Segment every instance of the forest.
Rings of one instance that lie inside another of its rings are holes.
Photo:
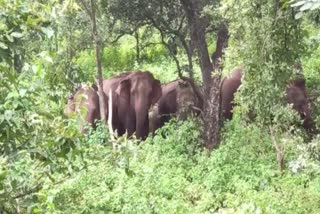
[[[72,0],[0,0],[0,214],[38,213],[229,213],[320,213],[320,0]]]

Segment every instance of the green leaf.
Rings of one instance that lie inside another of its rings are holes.
[[[309,2],[305,4],[300,8],[300,11],[304,11],[309,10],[312,8],[313,4],[314,3]]]
[[[51,28],[42,28],[43,34],[44,32],[49,39],[54,35],[54,30]]]
[[[24,97],[26,95],[27,91],[26,89],[20,89],[19,93],[21,97]]]
[[[314,10],[320,8],[320,0],[319,2],[315,2],[310,10]]]
[[[299,12],[295,15],[295,19],[299,19],[303,16],[303,12]]]
[[[5,120],[10,121],[12,118],[14,114],[15,113],[11,110],[7,110],[4,112],[4,116]]]
[[[11,35],[12,37],[19,38],[23,37],[23,34],[19,32],[12,32]]]
[[[307,2],[305,1],[300,1],[291,5],[293,7],[298,7],[303,5]]]
[[[7,34],[5,35],[7,39],[11,42],[14,42],[14,40],[12,36]]]
[[[42,19],[40,18],[33,18],[30,16],[28,16],[26,23],[28,26],[32,26],[36,25],[42,21]]]
[[[4,115],[0,115],[0,124],[5,120]]]
[[[12,91],[8,93],[6,99],[7,100],[17,97],[18,97],[18,93],[16,91]]]
[[[1,42],[0,43],[0,48],[5,50],[9,48],[8,47],[5,43]]]

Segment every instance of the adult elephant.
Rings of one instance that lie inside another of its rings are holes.
[[[311,113],[309,105],[308,98],[305,85],[305,80],[302,78],[290,82],[286,89],[286,99],[287,103],[292,105],[294,110],[298,112],[300,116],[303,121],[303,125],[305,129],[310,130],[313,128],[313,121],[311,117]],[[222,117],[225,119],[231,119],[233,114],[234,102],[234,96],[236,92],[239,88],[241,84],[241,80],[243,75],[242,69],[237,69],[228,77],[224,78],[221,84],[220,91],[220,101],[222,113]]]
[[[128,111],[123,111],[125,110],[120,108],[124,108],[130,105],[130,100],[127,96],[121,95],[123,96],[118,96],[120,95],[116,93],[116,91],[121,81],[131,73],[124,73],[122,74],[117,76],[110,79],[106,80],[103,81],[103,91],[107,98],[108,105],[110,101],[110,96],[112,96],[112,104],[111,102],[112,108],[111,106],[112,124],[113,130],[117,130],[117,131],[120,136],[123,135],[127,130],[127,132],[129,136],[133,134],[135,130],[135,115],[131,108],[128,108]],[[106,118],[108,118],[108,114],[107,113]]]
[[[110,91],[112,95],[112,124],[114,129],[117,129],[120,136],[126,132],[131,136],[135,131],[137,138],[144,139],[148,136],[149,130],[149,126],[148,111],[151,105],[155,104],[161,96],[161,86],[159,80],[156,80],[149,71],[136,71],[138,72],[125,73],[108,80],[104,80],[104,93],[109,97]]]
[[[188,82],[181,80],[176,80],[162,86],[162,95],[158,102],[151,108],[149,113],[150,123],[150,131],[154,134],[155,130],[161,127],[167,122],[175,115],[180,119],[183,120],[187,118],[187,116],[193,113],[195,114],[199,114],[201,110],[202,106],[200,101],[197,96],[194,90]]]
[[[223,120],[224,119],[228,119],[229,121],[232,117],[233,112],[232,111],[234,107],[234,97],[236,92],[240,86],[241,84],[242,73],[242,69],[237,69],[233,72],[232,72],[230,76],[224,78],[222,81],[220,88],[220,106],[222,113]]]
[[[68,100],[66,107],[65,105],[64,113],[66,116],[71,117],[72,115],[77,114],[84,115],[84,121],[80,123],[82,132],[85,133],[87,132],[87,128],[86,128],[84,123],[86,122],[94,128],[96,128],[96,121],[100,119],[101,118],[100,116],[99,97],[97,92],[97,88],[95,86],[91,87],[85,86],[81,86],[83,87],[78,88],[76,92],[73,96],[69,97]]]

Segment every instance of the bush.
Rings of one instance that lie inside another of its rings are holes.
[[[16,77],[14,72],[4,66],[1,74],[4,81],[0,83],[0,156],[0,210],[10,213],[15,213],[19,210],[25,210],[34,205],[37,201],[36,193],[42,188],[45,182],[51,179],[56,179],[50,175],[55,172],[66,173],[70,170],[79,167],[71,163],[80,151],[80,144],[82,137],[73,124],[65,120],[61,115],[63,90],[53,91],[49,86],[45,85],[43,80],[44,76],[39,76],[26,73]]]
[[[268,213],[300,213],[306,210],[312,213],[320,212],[319,168],[292,172],[290,167],[281,173],[278,169],[276,155],[268,131],[263,130],[254,125],[246,126],[241,125],[237,119],[226,125],[223,137],[223,144],[209,157],[199,144],[200,134],[197,121],[177,122],[173,121],[157,131],[157,135],[139,144],[136,140],[129,140],[123,136],[111,145],[111,141],[105,145],[92,142],[83,144],[84,151],[82,159],[86,161],[86,167],[79,171],[72,171],[68,178],[57,184],[48,182],[39,193],[39,201],[36,205],[38,212],[70,213],[95,213],[99,212],[146,213],[154,212],[161,213],[230,213],[253,213],[257,212]],[[286,149],[286,161],[290,164],[298,160],[301,153],[297,151],[297,146],[301,145],[301,138],[290,135],[278,134],[277,138],[282,147]],[[311,150],[310,155],[314,153],[315,149]],[[320,162],[314,162],[318,167]]]

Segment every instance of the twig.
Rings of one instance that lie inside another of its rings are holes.
[[[42,185],[40,184],[37,185],[37,186],[23,193],[21,193],[13,197],[13,199],[16,199],[24,197],[33,193],[37,192],[41,189]]]
[[[277,144],[274,133],[273,129],[270,126],[270,132],[272,141],[277,153],[277,159],[280,171],[283,171],[285,168],[285,151],[278,145],[280,144]]]

